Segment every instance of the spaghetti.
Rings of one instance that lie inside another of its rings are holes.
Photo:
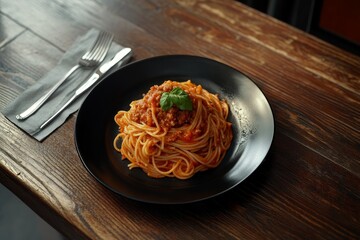
[[[154,85],[141,99],[131,102],[129,111],[119,111],[114,118],[119,127],[119,132],[114,140],[114,148],[122,154],[122,158],[130,160],[129,169],[140,167],[148,176],[156,178],[167,177],[175,177],[181,179],[188,179],[198,172],[217,167],[224,157],[227,150],[230,146],[232,139],[232,124],[226,120],[229,112],[229,107],[225,101],[219,99],[217,95],[210,93],[199,85],[195,85],[189,80],[185,82],[177,82],[169,80],[160,85]],[[191,100],[192,110],[181,110],[177,105],[173,105],[165,111],[160,105],[161,94],[170,92],[175,89],[185,92]]]

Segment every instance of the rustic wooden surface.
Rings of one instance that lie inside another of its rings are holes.
[[[234,67],[251,77],[268,98],[274,112],[276,128],[273,144],[265,161],[249,178],[234,189],[218,197],[198,203],[176,206],[148,205],[117,196],[100,185],[90,176],[81,163],[75,148],[73,134],[76,114],[42,143],[36,142],[0,114],[0,181],[53,226],[70,238],[113,239],[360,239],[360,58],[337,48],[233,1],[227,0],[156,0],[105,0],[101,1],[59,0],[0,0],[0,108],[4,107],[51,69],[76,38],[93,27],[114,33],[116,42],[134,48],[134,60],[167,54],[188,54],[209,57]]]

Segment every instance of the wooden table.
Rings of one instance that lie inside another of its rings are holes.
[[[228,0],[170,0],[114,0],[94,1],[67,0],[61,1],[32,0],[0,1],[0,107],[3,108],[55,66],[64,53],[76,39],[93,27],[115,33],[115,41],[134,49],[134,60],[168,54],[190,54],[211,58],[231,66],[251,77],[267,97],[274,113],[276,129],[273,144],[264,162],[249,178],[227,193],[205,201],[183,205],[155,205],[138,202],[116,195],[99,184],[84,168],[75,149],[74,134],[75,114],[60,128],[41,143],[34,140],[0,114],[0,181],[49,223],[70,238],[113,239],[360,239],[360,58],[236,2]]]

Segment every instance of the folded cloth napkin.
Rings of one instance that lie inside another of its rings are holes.
[[[82,85],[93,72],[97,68],[91,69],[80,68],[65,81],[38,110],[26,119],[22,120],[16,119],[16,115],[21,113],[25,110],[41,97],[65,75],[72,67],[76,65],[83,54],[92,46],[100,31],[92,29],[83,36],[77,39],[71,47],[63,56],[55,68],[54,68],[42,78],[37,81],[36,83],[26,90],[12,102],[2,110],[2,114],[19,127],[39,141],[44,139],[55,130],[64,123],[68,116],[78,110],[86,97],[88,92],[80,96],[50,123],[44,128],[40,130],[39,127],[69,100],[78,87]],[[123,48],[122,46],[113,42],[104,61],[105,62],[109,61],[115,54]],[[118,64],[122,64],[130,58],[128,57]]]

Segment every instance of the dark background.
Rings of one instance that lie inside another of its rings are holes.
[[[238,0],[238,1],[269,15],[320,38],[345,50],[355,54],[360,55],[360,0]]]

